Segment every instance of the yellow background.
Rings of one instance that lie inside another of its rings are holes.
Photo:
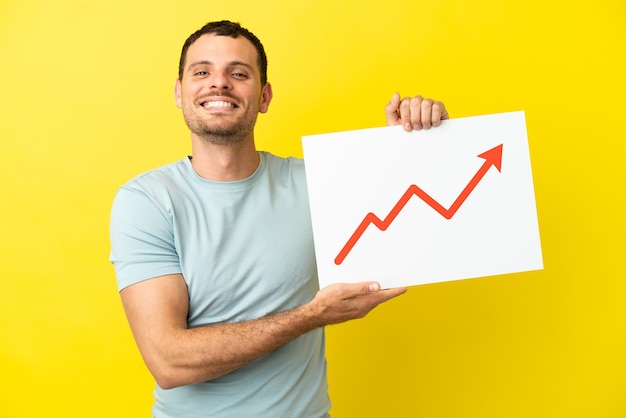
[[[178,159],[189,153],[189,136],[172,96],[179,52],[185,37],[207,21],[224,18],[241,21],[261,38],[269,54],[269,77],[276,95],[268,113],[259,117],[258,146],[281,155],[301,155],[301,135],[385,125],[383,107],[394,91],[443,99],[454,118],[525,109],[527,121],[545,266],[543,271],[415,287],[400,299],[379,308],[365,320],[328,328],[329,375],[334,417],[626,417],[626,353],[625,100],[626,4],[623,0],[567,1],[525,0],[345,1],[83,1],[1,0],[0,5],[0,159],[2,284],[0,291],[0,417],[150,417],[153,383],[139,356],[123,315],[108,254],[108,214],[117,187],[138,173]]]

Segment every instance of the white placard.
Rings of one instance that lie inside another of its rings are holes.
[[[542,269],[543,265],[524,113],[520,111],[442,121],[441,127],[407,133],[399,126],[368,129],[302,137],[320,286],[338,282],[379,281],[383,287],[406,286]]]

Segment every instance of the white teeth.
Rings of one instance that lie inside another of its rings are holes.
[[[232,108],[233,104],[223,101],[211,101],[203,104],[204,108]]]

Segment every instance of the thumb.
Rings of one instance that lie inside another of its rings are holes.
[[[368,282],[363,285],[361,293],[364,294],[375,293],[379,291],[380,289],[380,284],[377,282]]]
[[[391,126],[400,124],[400,118],[398,112],[399,107],[400,103],[400,94],[396,92],[393,95],[389,103],[385,107],[385,113],[387,125]]]

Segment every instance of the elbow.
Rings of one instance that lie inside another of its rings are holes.
[[[214,359],[208,364],[190,360],[189,356],[185,356],[161,350],[153,350],[146,356],[144,352],[144,362],[155,380],[159,388],[166,390],[208,381],[212,380],[230,372],[236,368],[234,367],[230,368]]]
[[[180,371],[169,368],[160,368],[156,370],[152,368],[149,368],[152,375],[155,380],[157,385],[162,389],[167,390],[176,388],[194,383],[188,379],[186,379]]]
[[[195,383],[185,372],[184,370],[180,368],[163,361],[157,361],[159,362],[152,361],[145,364],[155,380],[156,384],[162,389],[168,390]]]
[[[183,386],[185,385],[179,383],[174,379],[167,378],[161,377],[157,378],[155,375],[156,384],[160,387],[159,388],[166,390],[173,389]]]
[[[187,367],[178,365],[162,363],[156,366],[154,365],[148,365],[149,370],[155,380],[157,385],[162,389],[167,390],[189,385],[208,381],[219,377],[226,373],[210,373],[206,371],[202,372],[201,369],[191,367]]]

